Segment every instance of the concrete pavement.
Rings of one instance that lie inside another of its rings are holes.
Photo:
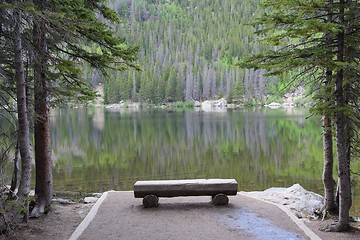
[[[111,191],[104,193],[83,221],[72,235],[70,240],[112,239],[137,240],[141,239],[156,240],[166,239],[177,240],[189,239],[198,240],[220,239],[224,240],[243,239],[320,239],[316,234],[284,207],[252,198],[241,193],[236,196],[229,196],[230,201],[228,206],[216,207],[210,203],[210,197],[188,197],[160,198],[159,207],[150,209],[142,207],[142,199],[135,199],[132,191],[126,192]]]

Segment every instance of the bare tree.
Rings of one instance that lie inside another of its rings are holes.
[[[199,84],[200,78],[200,71],[198,70],[195,79],[194,77],[193,88],[193,95],[192,93],[194,100],[195,100],[199,101],[200,99],[200,82]]]
[[[210,96],[210,83],[208,75],[209,75],[209,71],[207,65],[205,65],[203,69],[202,78],[202,84],[203,88],[202,95],[203,99],[208,99]]]
[[[193,81],[192,66],[189,64],[188,64],[186,69],[186,73],[185,90],[185,100],[187,101],[191,101],[193,98],[192,94],[193,92]]]

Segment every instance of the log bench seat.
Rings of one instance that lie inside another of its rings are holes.
[[[235,179],[191,179],[189,180],[167,180],[145,181],[137,181],[134,185],[134,198],[143,198],[143,205],[146,207],[154,207],[158,206],[158,197],[166,197],[168,198],[180,196],[212,196],[212,203],[215,205],[227,205],[229,201],[227,195],[237,195],[238,184]]]

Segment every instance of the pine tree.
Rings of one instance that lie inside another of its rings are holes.
[[[25,1],[18,5],[10,4],[3,5],[5,11],[11,12],[16,8],[16,23],[28,22],[23,24],[24,30],[20,32],[17,24],[16,39],[29,41],[23,44],[19,41],[14,49],[17,54],[17,61],[19,85],[23,88],[21,64],[28,59],[32,60],[32,70],[25,73],[34,79],[33,85],[27,89],[34,89],[34,104],[35,108],[34,133],[35,147],[36,181],[35,192],[37,196],[37,203],[32,212],[32,216],[37,216],[45,211],[46,207],[51,204],[52,192],[52,169],[50,135],[50,120],[49,109],[51,104],[56,104],[58,100],[73,98],[82,99],[94,98],[95,94],[80,78],[81,66],[79,62],[83,60],[103,72],[104,68],[112,68],[118,70],[123,70],[131,67],[136,68],[137,48],[129,47],[124,38],[116,36],[110,23],[120,23],[117,14],[106,6],[104,1],[78,1],[68,0],[64,1],[50,0],[38,0],[34,1]],[[24,102],[20,98],[19,106],[24,106]],[[22,51],[23,46],[26,46],[26,51]],[[12,40],[7,40],[10,45]],[[32,100],[27,97],[26,101]]]
[[[360,112],[354,111],[349,112],[359,100],[354,94],[351,99],[347,97],[349,93],[358,93],[358,87],[345,72],[354,72],[358,71],[354,64],[359,55],[348,57],[357,51],[344,51],[354,47],[359,39],[359,15],[354,13],[359,11],[360,5],[357,1],[344,0],[334,1],[307,1],[295,2],[287,0],[277,1],[266,0],[264,6],[271,10],[262,16],[255,24],[260,26],[257,34],[265,34],[265,40],[275,46],[283,45],[275,50],[257,54],[243,62],[243,66],[267,69],[270,73],[274,75],[297,68],[302,70],[301,74],[305,80],[310,75],[317,76],[316,82],[309,82],[322,91],[317,93],[317,99],[321,99],[314,108],[314,112],[328,116],[335,114],[336,140],[338,163],[339,187],[339,223],[334,227],[330,227],[330,230],[341,231],[348,229],[349,225],[349,211],[351,203],[350,160],[351,154],[350,150],[351,146],[352,132],[349,126],[355,125]],[[335,98],[335,103],[323,105],[323,100],[331,97]],[[332,174],[326,173],[330,179],[325,181],[332,181]],[[334,189],[325,189],[326,194]],[[330,71],[334,73],[334,77],[330,78]],[[325,184],[325,188],[334,186]],[[329,151],[324,147],[324,152]],[[326,16],[332,15],[331,19]]]
[[[185,91],[183,98],[188,99],[196,90],[191,90],[187,86],[193,85],[199,69],[202,73],[203,65],[215,70],[215,80],[211,86],[211,90],[206,98],[216,98],[219,94],[226,95],[224,88],[224,79],[223,72],[233,64],[247,52],[257,52],[264,46],[255,43],[251,27],[246,24],[256,13],[260,0],[253,0],[237,2],[216,0],[212,1],[200,0],[195,2],[176,0],[174,1],[127,1],[129,5],[124,5],[125,9],[118,9],[121,16],[128,16],[124,21],[130,23],[121,28],[116,29],[122,33],[129,33],[129,41],[140,46],[140,60],[142,67],[152,69],[159,66],[162,71],[156,71],[152,77],[165,81],[168,87],[168,76],[162,73],[170,66],[178,73],[181,65],[191,66],[193,71],[184,73],[184,78],[176,77],[174,85],[180,87],[179,81],[183,82]],[[198,99],[203,98],[205,80],[198,77],[199,89],[197,93]],[[250,94],[255,92],[252,88],[257,86],[259,92],[268,85],[259,81],[260,85],[249,85],[249,98],[255,97]],[[186,82],[186,76],[192,76],[192,84]],[[168,97],[169,101],[174,101],[174,95]],[[140,77],[138,86],[145,86],[139,83],[144,80]],[[244,70],[238,70],[243,74]],[[267,81],[267,77],[262,80]]]

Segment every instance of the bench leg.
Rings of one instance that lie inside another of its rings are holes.
[[[223,206],[228,205],[229,200],[227,196],[224,194],[220,194],[222,193],[218,194],[214,196],[212,196],[212,203],[216,206]]]
[[[153,195],[146,195],[143,199],[143,204],[145,208],[157,207],[158,206],[158,202],[159,200],[157,196]]]

